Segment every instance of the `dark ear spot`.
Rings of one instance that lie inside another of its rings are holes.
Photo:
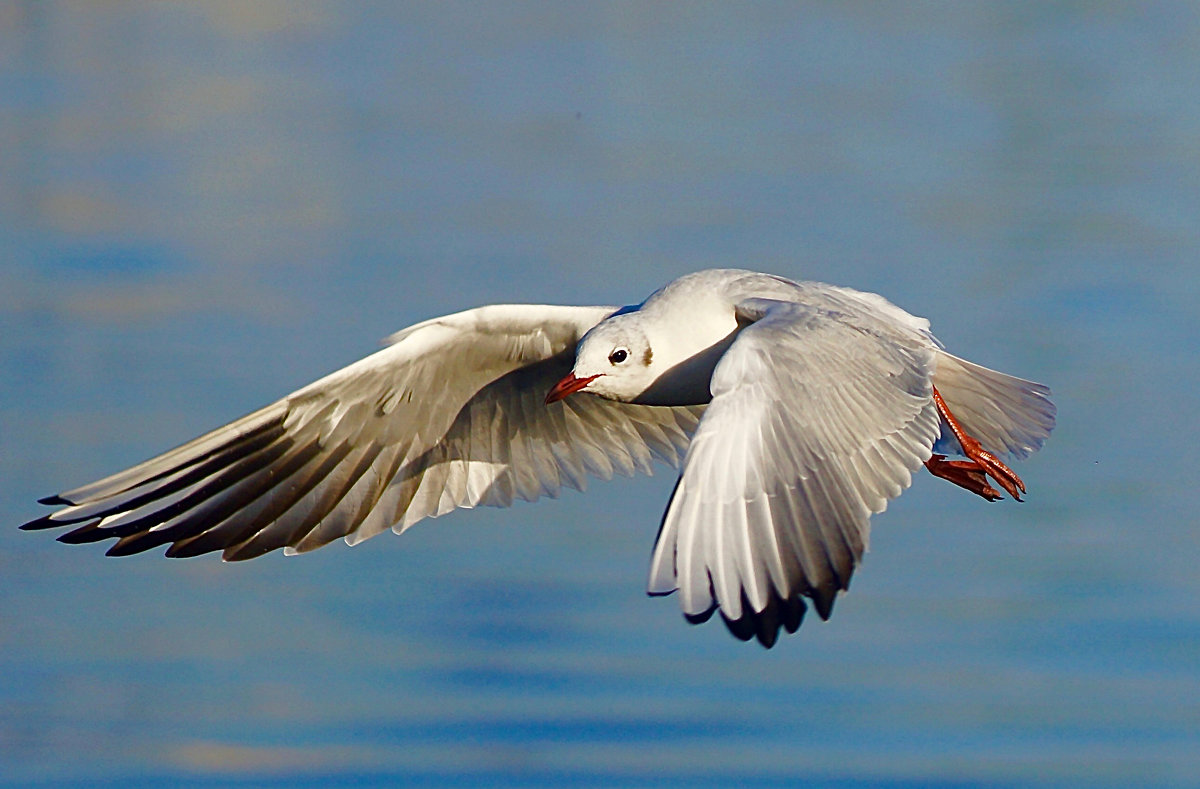
[[[644,366],[649,366],[652,360],[652,352],[651,347],[647,346],[644,353],[643,357],[642,362]]]

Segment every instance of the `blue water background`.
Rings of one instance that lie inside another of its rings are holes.
[[[1200,530],[1195,510],[1200,325],[1200,6],[1191,3],[379,4],[26,2],[0,4],[0,785],[823,786],[1200,786]],[[718,623],[689,628],[673,599],[646,599],[644,571],[673,475],[592,484],[588,493],[501,510],[464,511],[359,545],[238,564],[146,554],[118,560],[14,527],[40,514],[36,499],[114,472],[259,406],[375,349],[379,338],[423,318],[490,302],[633,303],[681,272],[734,265],[873,290],[931,321],[952,352],[1053,386],[1061,421],[1045,451],[1016,468],[1030,486],[1028,502],[989,504],[925,474],[873,524],[872,551],[828,623],[813,620],[770,652],[734,641]]]

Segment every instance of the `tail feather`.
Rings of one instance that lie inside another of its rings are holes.
[[[1007,454],[1020,460],[1038,451],[1055,426],[1056,407],[1050,399],[1050,389],[1044,385],[1001,373],[961,359],[939,350],[933,381],[947,405],[967,433],[979,440],[985,449],[996,454]],[[939,444],[952,439],[944,429]]]

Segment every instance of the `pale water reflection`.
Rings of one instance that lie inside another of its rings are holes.
[[[1200,14],[1192,4],[706,5],[575,4],[382,6],[308,3],[104,4],[13,2],[0,9],[0,696],[0,783],[149,785],[834,786],[1195,785],[1200,782],[1200,539],[1192,499],[1199,370]],[[1028,503],[988,505],[924,476],[874,524],[872,552],[829,623],[810,622],[770,653],[732,640],[718,624],[689,629],[673,600],[644,597],[645,565],[672,475],[595,484],[587,494],[500,511],[463,512],[358,546],[235,565],[148,555],[119,560],[17,530],[42,496],[107,474],[254,408],[374,348],[376,339],[427,316],[494,301],[629,303],[683,271],[729,264],[872,289],[926,317],[955,353],[1053,386],[1061,421],[1045,452],[1019,468],[1031,488]]]

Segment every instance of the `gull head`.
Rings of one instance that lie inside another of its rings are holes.
[[[652,385],[659,373],[649,339],[641,327],[638,313],[616,314],[598,324],[585,334],[577,346],[574,369],[550,390],[546,398],[547,403],[555,402],[577,392],[587,392],[612,400],[631,402]]]

